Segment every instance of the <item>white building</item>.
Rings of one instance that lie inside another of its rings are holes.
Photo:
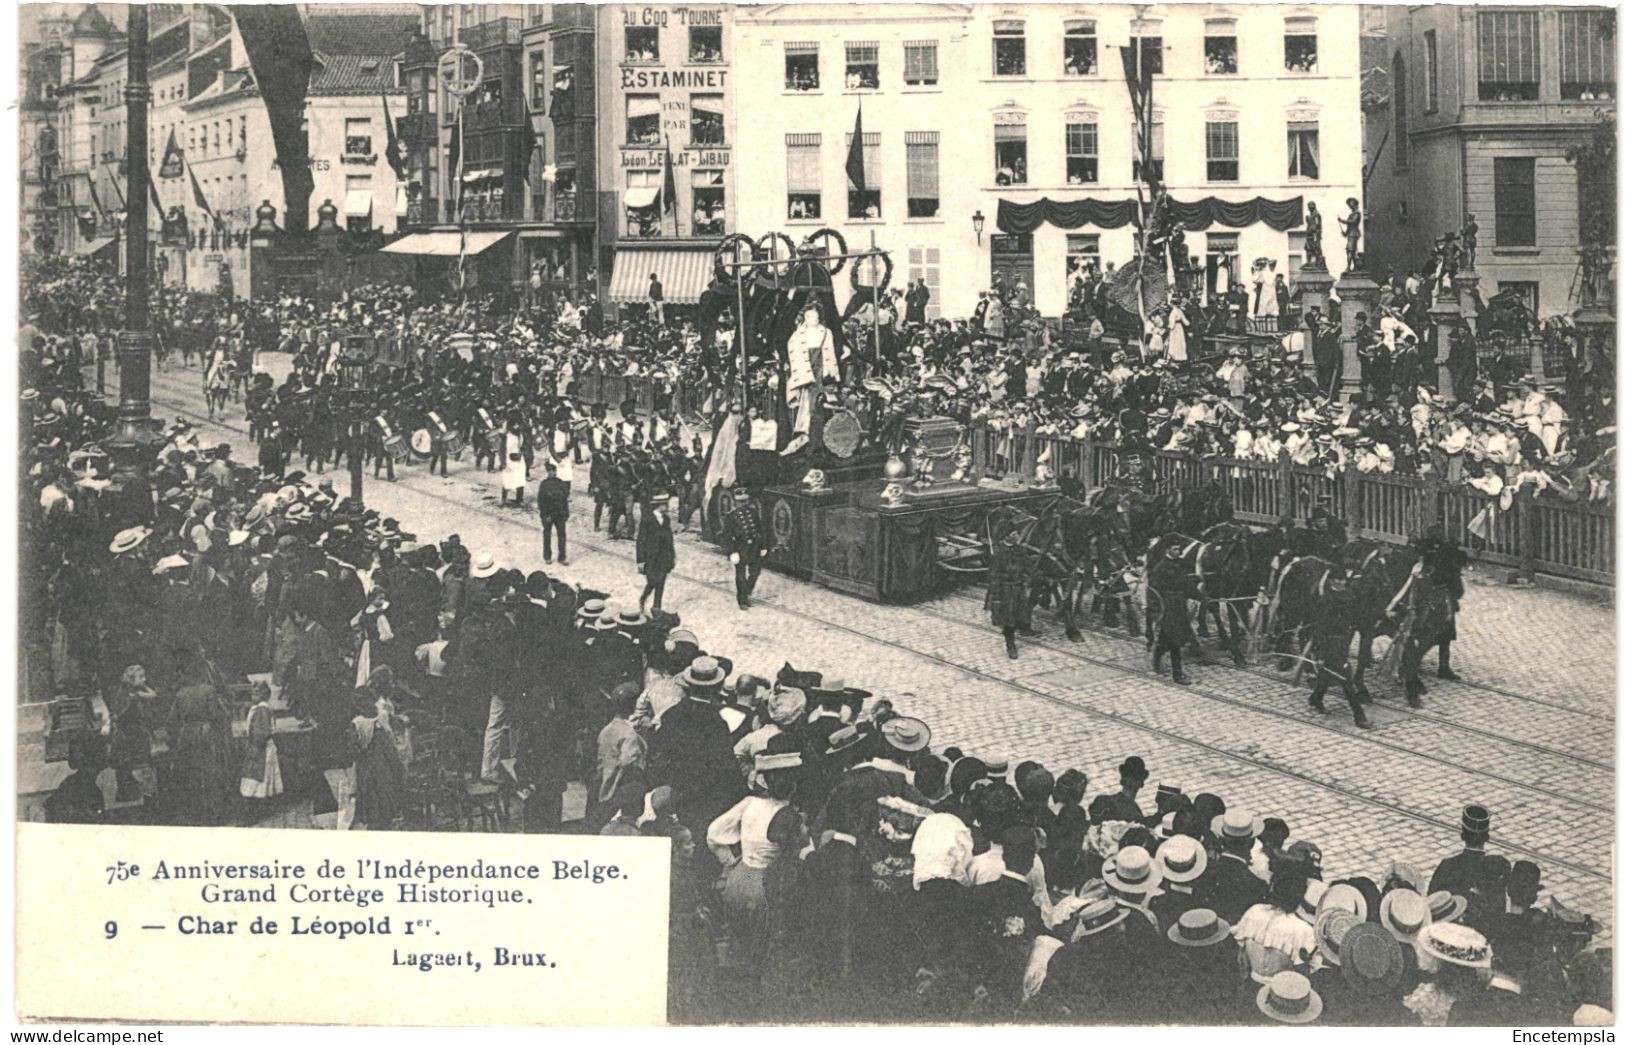
[[[1124,264],[1134,257],[1135,227],[1058,226],[1052,212],[1033,229],[999,229],[1000,205],[1071,204],[1073,221],[1083,201],[1120,207],[1136,199],[1132,109],[1120,49],[1141,37],[1153,81],[1154,147],[1169,194],[1180,203],[1277,201],[1270,218],[1235,226],[1194,222],[1185,242],[1216,288],[1226,285],[1225,257],[1241,273],[1258,257],[1272,258],[1291,282],[1303,258],[1303,231],[1281,219],[1315,201],[1325,224],[1323,244],[1332,276],[1343,269],[1336,217],[1361,190],[1359,24],[1353,6],[838,6],[786,5],[743,9],[736,17],[738,147],[754,175],[740,186],[739,223],[743,232],[835,226],[853,246],[867,246],[870,234],[896,261],[895,284],[920,275],[932,291],[933,315],[966,316],[997,271],[1009,284],[1024,280],[1044,316],[1063,313],[1069,270],[1088,259]],[[844,170],[849,133],[862,100],[868,171],[878,167],[879,217],[853,217]]]

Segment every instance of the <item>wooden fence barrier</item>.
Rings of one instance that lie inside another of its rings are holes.
[[[1345,520],[1352,536],[1402,545],[1436,525],[1470,549],[1476,560],[1516,568],[1531,578],[1537,573],[1610,585],[1614,582],[1614,514],[1611,506],[1573,503],[1523,490],[1507,506],[1474,488],[1416,476],[1348,471],[1329,477],[1324,470],[1292,464],[1285,454],[1276,462],[1217,457],[1201,458],[1163,449],[1150,453],[1153,488],[1159,493],[1218,482],[1229,492],[1237,520],[1269,524],[1287,515],[1304,522],[1324,498],[1331,513]],[[968,433],[974,460],[979,469],[1031,473],[1039,455],[1048,451],[1051,471],[1089,488],[1098,487],[1120,472],[1121,450],[1112,442],[1037,433],[1034,429],[994,431],[979,423]]]

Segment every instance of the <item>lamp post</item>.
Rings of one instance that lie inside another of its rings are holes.
[[[982,241],[982,235],[984,228],[986,219],[982,212],[978,209],[972,216],[972,223],[977,239],[978,246],[980,246]]]
[[[350,499],[358,507],[363,504],[363,457],[369,368],[376,355],[377,349],[373,336],[352,334],[345,337],[338,361],[340,388],[344,395],[350,477]]]
[[[142,452],[159,440],[150,427],[150,362],[152,338],[149,329],[148,212],[148,118],[151,94],[148,78],[148,7],[133,3],[128,12],[127,84],[125,90],[127,139],[126,144],[126,183],[127,197],[123,243],[126,275],[125,326],[119,337],[119,380],[118,433],[113,442],[115,460],[132,469]]]

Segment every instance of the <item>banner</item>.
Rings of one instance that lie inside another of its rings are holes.
[[[1001,232],[1013,234],[1029,233],[1048,223],[1064,229],[1074,229],[1089,226],[1105,229],[1117,229],[1129,224],[1140,225],[1136,200],[1102,200],[1087,198],[1060,202],[1046,197],[1027,205],[1000,199],[996,224]],[[1188,231],[1202,231],[1214,225],[1239,228],[1260,222],[1280,232],[1303,225],[1303,200],[1301,196],[1279,201],[1258,197],[1245,201],[1226,201],[1213,196],[1187,203],[1168,197],[1165,204],[1173,221],[1180,222]]]
[[[304,126],[305,98],[315,62],[300,9],[292,4],[253,4],[228,7],[234,19],[268,115],[283,187],[285,230],[296,235],[306,232],[309,226],[309,202],[315,186],[308,159],[308,141]]]
[[[175,129],[171,128],[169,138],[164,151],[159,173],[160,177],[167,179],[173,179],[181,177],[184,172],[184,155],[177,141]]]

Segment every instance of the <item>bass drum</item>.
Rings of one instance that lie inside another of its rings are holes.
[[[863,430],[857,416],[843,407],[834,411],[823,426],[823,444],[833,455],[843,460],[851,458],[860,446],[863,435]]]
[[[426,460],[431,456],[433,447],[433,440],[428,428],[420,428],[412,433],[410,440],[411,451],[421,460]]]

